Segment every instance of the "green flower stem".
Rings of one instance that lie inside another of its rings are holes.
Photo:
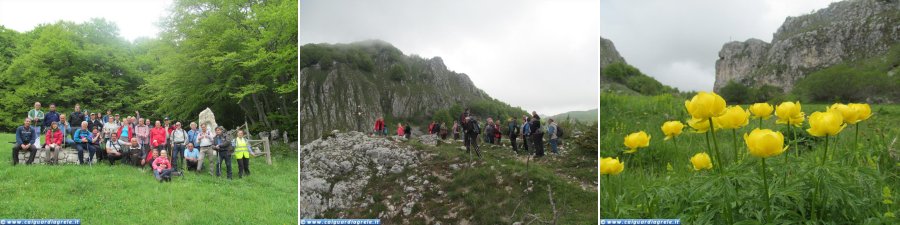
[[[734,158],[734,162],[737,163],[739,156],[738,146],[736,130],[738,129],[732,129],[733,137],[733,142],[734,150],[733,148]]]
[[[770,197],[768,191],[768,183],[767,179],[765,162],[765,158],[761,158],[761,172],[763,177],[764,183],[763,181],[764,186],[763,187],[765,198],[765,202],[766,204],[764,214],[764,223],[768,223],[769,214],[770,210]]]
[[[717,140],[716,138],[714,126],[712,118],[710,118],[709,121],[709,126],[710,124],[709,130],[711,134],[714,148],[717,160],[721,169],[723,169],[726,165],[722,164],[723,160],[721,160],[720,155],[718,149]]]
[[[710,143],[710,131],[708,131],[705,133],[706,137],[706,142],[708,151],[712,151],[712,147]],[[717,165],[714,165],[714,167],[722,166],[719,164],[718,163],[717,158],[713,158],[712,162]],[[714,154],[716,153],[714,152],[713,152]]]
[[[859,145],[858,145],[859,127],[859,122],[856,122],[858,123],[854,125],[855,127],[855,140],[853,148],[855,153],[855,160],[858,162],[860,155],[859,150],[858,152]]]
[[[826,133],[825,138],[825,149],[823,153],[823,156],[821,164],[824,164],[826,162],[827,158],[827,153],[829,148],[828,147],[829,141],[829,137]]]
[[[759,117],[759,123],[758,128],[761,129],[762,129],[763,119],[762,117]]]

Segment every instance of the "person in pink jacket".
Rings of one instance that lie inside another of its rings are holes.
[[[161,150],[159,156],[153,161],[152,166],[156,179],[160,182],[166,181],[169,182],[171,181],[171,174],[173,170],[170,168],[172,167],[170,162],[168,159],[166,150]]]

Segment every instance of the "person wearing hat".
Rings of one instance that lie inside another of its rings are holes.
[[[100,120],[97,113],[90,113],[89,117],[90,116],[88,128],[89,130],[93,130],[94,128],[101,129],[102,129],[104,125],[103,121]]]
[[[37,134],[41,134],[42,129],[43,131],[43,127],[42,121],[44,118],[44,113],[41,109],[41,103],[39,102],[35,102],[34,104],[34,108],[27,113],[27,118],[31,119],[33,124],[35,124],[33,126]],[[41,146],[40,141],[38,138],[37,145]]]

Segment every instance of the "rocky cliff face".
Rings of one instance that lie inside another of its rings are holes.
[[[319,138],[322,134],[336,130],[371,130],[377,117],[410,119],[415,118],[429,118],[433,112],[450,107],[456,104],[463,105],[477,99],[491,99],[488,95],[474,85],[467,75],[448,70],[440,58],[424,59],[415,55],[407,56],[391,45],[382,41],[367,41],[358,43],[332,45],[326,44],[305,45],[301,48],[300,91],[300,103],[301,143]],[[392,134],[396,129],[396,120],[389,120],[388,129]]]
[[[624,58],[619,54],[611,40],[600,37],[600,62],[601,80],[603,80],[604,76],[602,72],[605,67],[610,64],[617,62],[625,62]]]
[[[751,86],[772,85],[790,92],[797,81],[810,73],[843,62],[877,56],[886,52],[894,45],[900,43],[900,0],[849,0],[833,3],[828,7],[807,15],[796,17],[788,17],[774,35],[772,44],[753,38],[743,42],[730,42],[725,44],[719,53],[719,58],[716,62],[716,79],[714,89],[717,91],[731,81]]]

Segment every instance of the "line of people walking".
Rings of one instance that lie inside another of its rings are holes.
[[[134,115],[122,117],[107,110],[105,115],[94,113],[86,114],[81,112],[80,105],[76,104],[72,113],[67,115],[56,112],[56,104],[50,104],[48,113],[42,112],[40,102],[36,102],[21,125],[16,130],[16,143],[13,148],[12,159],[13,166],[19,164],[19,152],[28,152],[27,164],[32,164],[38,149],[44,150],[47,164],[58,164],[60,151],[66,146],[76,148],[80,165],[93,165],[96,154],[98,163],[106,159],[112,166],[117,161],[143,168],[149,165],[158,181],[171,181],[171,176],[180,176],[182,170],[193,170],[199,173],[208,158],[210,175],[221,176],[222,165],[224,164],[227,178],[232,180],[232,157],[237,161],[239,178],[250,174],[249,165],[249,157],[257,155],[253,150],[243,130],[238,130],[234,138],[228,139],[223,126],[215,127],[213,131],[207,128],[207,124],[190,123],[189,131],[182,128],[182,123],[165,117],[163,121],[156,120],[151,127],[151,120],[142,118],[137,110]],[[40,134],[44,135],[43,145],[40,139]]]
[[[450,135],[455,140],[462,138],[467,152],[474,151],[476,155],[481,156],[478,144],[478,136],[482,134],[482,142],[491,144],[500,145],[504,134],[509,139],[513,150],[516,154],[525,153],[533,153],[537,157],[544,157],[544,138],[547,138],[551,152],[559,155],[559,140],[563,135],[563,129],[551,118],[547,120],[548,125],[542,126],[540,116],[534,111],[529,115],[523,116],[521,126],[518,120],[509,117],[505,127],[501,126],[501,122],[489,117],[485,120],[485,126],[480,125],[478,118],[472,114],[470,109],[466,108],[459,118],[455,120],[449,130],[443,122],[439,123],[432,121],[428,126],[428,134],[437,134],[440,138],[446,140]],[[376,119],[371,135],[384,136],[388,135],[386,124],[382,116]],[[411,129],[409,125],[398,123],[395,135],[409,138]]]

